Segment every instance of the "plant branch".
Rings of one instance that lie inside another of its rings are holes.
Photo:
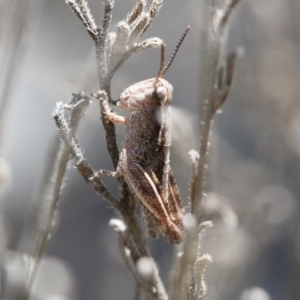
[[[183,243],[182,250],[179,254],[178,259],[178,263],[175,268],[172,283],[172,287],[170,295],[170,300],[175,300],[179,299],[181,293],[181,289],[183,288],[184,277],[188,275],[188,273],[191,269],[191,267],[195,262],[195,258],[197,255],[199,239],[200,239],[200,234],[204,232],[208,228],[212,227],[212,223],[208,221],[204,222],[197,226],[195,226],[195,220],[191,215],[186,217],[186,228],[187,230],[185,239]]]
[[[138,43],[137,40],[144,34],[162,6],[163,0],[153,0],[147,10],[145,0],[138,0],[136,4],[128,15],[126,19],[117,24],[117,33],[109,32],[112,16],[112,11],[114,2],[111,0],[105,0],[104,5],[104,14],[101,26],[97,26],[87,6],[86,0],[69,0],[67,2],[82,22],[95,42],[99,84],[100,89],[103,96],[108,98],[108,102],[112,104],[111,93],[110,89],[111,81],[115,73],[121,66],[133,53],[155,47],[160,47],[163,43],[162,39],[154,38],[150,38]],[[98,175],[88,164],[85,160],[80,149],[80,146],[75,136],[71,134],[68,129],[68,123],[64,115],[64,109],[62,104],[58,104],[55,114],[57,124],[61,131],[61,137],[68,146],[75,160],[76,167],[86,181],[90,183],[96,191],[113,206],[123,219],[128,229],[128,237],[131,242],[126,247],[130,248],[132,256],[133,262],[138,258],[145,257],[151,257],[135,215],[134,208],[134,197],[129,190],[123,178],[118,179],[121,200],[119,201],[113,197],[105,187]],[[106,144],[115,170],[119,160],[119,152],[116,141],[115,127],[114,124],[106,120],[100,105],[100,110],[103,124],[106,134]],[[167,299],[167,295],[160,279],[157,268],[153,261],[153,284],[155,292],[151,295],[156,299]],[[134,276],[136,277],[129,262],[125,261]],[[124,258],[124,246],[121,253]]]
[[[9,27],[9,32],[6,36],[10,39],[10,43],[7,43],[8,47],[4,50],[4,54],[1,58],[1,70],[7,70],[7,74],[5,74],[4,78],[3,88],[0,93],[0,149],[1,151],[3,140],[3,129],[5,125],[5,118],[9,104],[12,88],[14,83],[14,79],[20,67],[24,53],[24,44],[26,33],[28,32],[29,22],[29,15],[34,6],[33,0],[25,0],[23,1],[14,1],[12,10],[14,13],[13,18],[11,18],[11,23]],[[6,63],[7,67],[4,67]]]
[[[28,276],[26,283],[26,292],[24,299],[26,300],[30,298],[30,292],[32,288],[41,259],[45,253],[47,246],[52,226],[55,213],[57,209],[57,205],[59,200],[59,195],[64,178],[65,173],[67,164],[69,160],[70,151],[64,146],[62,146],[59,151],[56,164],[56,169],[54,173],[55,182],[52,193],[50,202],[46,214],[41,230],[36,244],[36,248],[34,252],[33,259],[32,267]]]
[[[70,152],[67,147],[61,145],[58,152],[57,159],[55,163],[55,167],[52,178],[54,178],[54,183],[48,197],[50,199],[44,220],[44,222],[41,227],[41,230],[36,247],[33,258],[33,264],[27,279],[24,299],[29,299],[31,290],[34,282],[39,265],[41,259],[45,253],[48,242],[48,238],[50,234],[53,222],[54,217],[57,207],[59,200],[59,196],[64,178],[68,161],[69,161]],[[74,133],[76,132],[80,119],[82,115],[85,111],[89,100],[83,93],[79,93],[73,95],[69,105],[73,106],[75,103],[79,103],[72,112],[70,119],[71,119],[71,126],[70,130]]]
[[[128,227],[128,231],[134,241],[131,244],[131,237],[126,240],[126,245],[132,254],[133,262],[142,257],[150,257],[150,254],[135,216],[134,210],[128,211],[128,207],[121,201],[118,201],[107,189],[101,180],[100,175],[101,172],[96,172],[92,169],[84,158],[79,142],[75,136],[75,132],[71,130],[69,125],[72,121],[72,118],[68,118],[67,113],[68,110],[74,110],[81,103],[80,100],[77,104],[69,105],[65,105],[61,102],[57,103],[57,105],[53,115],[60,133],[61,139],[64,141],[75,161],[75,165],[79,172],[83,177],[95,190],[99,194],[120,214]],[[154,272],[153,275],[153,285],[152,294],[155,299],[165,300],[167,296],[158,273],[157,267],[153,265]],[[101,95],[106,96],[106,92],[102,92]],[[130,261],[126,261],[127,266]],[[133,274],[135,279],[137,277]]]
[[[222,70],[218,72],[220,51],[223,39],[224,28],[228,23],[230,14],[240,0],[230,0],[223,10],[215,10],[210,23],[208,37],[208,56],[206,70],[208,74],[205,83],[205,90],[204,99],[205,103],[204,112],[204,119],[201,132],[201,137],[199,153],[199,161],[196,176],[192,179],[190,188],[192,197],[191,200],[191,212],[195,215],[197,219],[200,217],[201,207],[203,201],[204,195],[206,175],[208,150],[209,150],[209,140],[212,121],[216,112],[226,100],[232,83],[233,73],[236,55],[234,54],[230,55],[226,62],[226,79],[224,84],[222,81],[222,86],[218,85],[218,75],[224,71]],[[219,93],[221,89],[223,93]]]
[[[233,0],[221,11],[215,8],[208,27],[207,50],[208,58],[204,61],[207,61],[205,68],[206,79],[204,81],[205,86],[204,99],[205,103],[204,112],[204,120],[202,123],[201,137],[199,153],[193,150],[190,154],[192,161],[192,171],[190,185],[191,217],[186,216],[186,227],[187,233],[184,241],[182,253],[178,260],[178,264],[175,270],[172,285],[170,300],[178,300],[182,292],[182,287],[185,291],[189,290],[191,294],[191,299],[204,299],[206,292],[206,288],[203,278],[199,281],[195,275],[199,273],[204,274],[205,267],[208,263],[209,259],[200,255],[199,247],[200,243],[199,238],[200,233],[206,228],[211,226],[211,224],[201,223],[203,219],[203,214],[201,207],[204,197],[209,141],[213,118],[217,111],[227,99],[232,82],[236,58],[236,52],[230,53],[225,63],[225,66],[219,67],[220,50],[222,45],[223,39],[224,26],[228,23],[228,18],[232,10],[236,5],[238,1]]]

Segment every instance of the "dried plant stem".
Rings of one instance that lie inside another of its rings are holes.
[[[183,281],[184,277],[188,272],[191,264],[193,261],[195,248],[197,249],[198,238],[197,237],[195,233],[196,232],[188,232],[186,236],[180,257],[178,257],[178,264],[174,271],[174,275],[172,284],[172,288],[170,294],[170,300],[175,300],[179,299],[183,285]]]
[[[53,184],[43,183],[46,195],[49,201],[45,201],[47,206],[46,211],[36,245],[33,257],[33,264],[31,267],[26,283],[24,298],[26,300],[30,298],[30,294],[40,262],[45,253],[53,223],[54,218],[57,207],[59,201],[59,197],[70,155],[70,151],[66,145],[60,143],[60,145],[55,149],[56,155],[54,163],[55,167],[53,170],[53,174],[49,174],[46,179],[53,180]],[[76,132],[81,116],[85,111],[90,98],[80,93],[78,94],[74,94],[69,104],[72,105],[79,100],[81,100],[80,104],[76,106],[72,113],[70,123],[72,132]]]
[[[226,65],[226,77],[225,84],[222,80],[224,75],[224,71],[223,67],[218,70],[219,64],[220,50],[222,45],[225,26],[228,25],[229,17],[233,10],[240,0],[232,0],[227,2],[222,10],[218,10],[215,8],[211,17],[209,29],[208,28],[207,51],[208,55],[207,64],[205,68],[207,76],[204,83],[205,87],[204,100],[205,104],[204,111],[204,119],[202,124],[198,169],[195,178],[192,178],[191,191],[191,211],[199,220],[200,214],[200,208],[203,201],[205,186],[208,150],[209,146],[209,139],[212,121],[217,109],[226,101],[232,82],[233,72],[236,56],[236,52],[227,58]]]
[[[106,91],[110,103],[112,102],[111,97],[110,86],[110,82],[113,75],[110,75],[109,58],[110,48],[109,33],[110,25],[112,17],[112,11],[114,4],[114,0],[105,0],[104,5],[104,10],[102,26],[101,28],[98,28],[98,33],[95,39],[96,58],[98,71],[98,77],[100,90]],[[103,126],[105,130],[105,135],[107,148],[113,164],[114,169],[116,169],[118,164],[119,158],[119,150],[117,144],[116,138],[115,127],[113,123],[109,121],[107,122],[104,121],[104,116],[100,105],[100,112]],[[123,179],[119,179],[119,190],[122,197],[123,203],[127,206],[127,210],[129,211],[134,209],[134,204],[133,198],[128,189],[127,185]],[[119,59],[118,68],[125,60]],[[141,248],[144,248],[141,244]]]
[[[135,297],[134,300],[142,300],[146,299],[146,294],[144,290],[144,289],[139,286],[137,286],[136,291]]]
[[[146,8],[146,1],[142,0],[138,1],[131,12],[125,20],[118,23],[116,33],[109,32],[112,16],[113,0],[104,0],[104,14],[101,26],[97,26],[89,9],[86,0],[67,0],[67,2],[82,22],[95,43],[100,92],[107,94],[109,104],[113,103],[110,92],[111,79],[120,66],[134,53],[143,50],[164,45],[162,40],[155,38],[151,38],[139,43],[136,42],[145,32],[157,14],[164,0],[152,0],[148,10]],[[70,132],[66,118],[63,105],[59,103],[54,115],[58,128],[60,129],[61,137],[70,150],[78,170],[87,182],[92,185],[96,192],[100,194],[121,216],[127,226],[129,235],[127,237],[133,243],[124,243],[119,241],[121,249],[121,255],[141,288],[143,287],[134,269],[134,265],[138,258],[145,256],[149,257],[153,265],[153,272],[151,280],[151,290],[146,290],[151,294],[154,299],[168,299],[167,294],[158,273],[158,270],[151,256],[142,234],[141,229],[136,219],[134,208],[134,198],[123,179],[118,179],[119,183],[119,189],[121,197],[120,201],[113,197],[103,184],[98,173],[93,170],[84,159],[80,146],[75,136]],[[117,168],[119,157],[119,152],[116,141],[115,129],[114,124],[106,119],[102,108],[101,111],[102,122],[106,133],[106,140],[108,151],[115,169]],[[127,256],[125,247],[130,249],[131,254],[130,261]]]
[[[159,300],[168,300],[168,296],[165,290],[165,288],[161,279],[157,268],[155,263],[153,261],[153,280],[155,288],[155,298]]]
[[[144,282],[138,273],[136,268],[136,264],[141,257],[137,251],[134,243],[131,238],[131,234],[129,234],[127,226],[122,222],[124,221],[112,219],[109,224],[110,226],[114,227],[114,229],[117,234],[117,238],[119,249],[120,254],[125,264],[138,284],[137,287],[140,291],[141,295],[145,294],[146,290],[149,294],[153,294],[152,288],[148,284]]]
[[[220,41],[216,39],[212,41],[208,51],[209,55],[208,63],[207,67],[208,73],[206,84],[205,94],[205,98],[204,119],[201,132],[201,136],[198,167],[196,179],[191,187],[191,211],[198,219],[200,212],[200,208],[203,201],[204,192],[205,186],[205,181],[207,162],[207,157],[209,145],[209,139],[211,127],[212,119],[213,121],[214,112],[213,108],[214,104],[214,94],[216,77],[217,71],[218,61],[220,49]]]
[[[198,226],[191,228],[187,231],[186,237],[181,251],[177,261],[179,262],[175,268],[173,277],[171,293],[170,294],[170,300],[175,300],[179,299],[183,286],[185,290],[189,289],[192,293],[191,284],[194,280],[194,263],[196,262],[195,257],[197,257],[198,247],[200,236],[200,234],[204,232],[207,228],[212,227],[212,223],[208,221],[202,223]],[[188,287],[184,287],[184,283],[188,284]],[[189,276],[190,270],[193,274]],[[186,280],[185,277],[189,277],[189,280]],[[191,296],[193,300],[193,293]]]
[[[1,62],[2,66],[1,70],[7,70],[4,83],[2,85],[3,89],[1,90],[0,101],[0,147],[2,146],[3,140],[3,128],[5,121],[5,117],[7,109],[10,99],[10,95],[14,81],[17,71],[20,67],[21,60],[24,53],[24,48],[20,46],[24,43],[25,34],[28,28],[28,17],[29,11],[32,5],[32,0],[25,0],[23,1],[14,1],[13,6],[13,13],[12,22],[9,27],[9,32],[7,36],[11,41],[8,45],[4,51],[3,59],[1,57]]]
[[[45,253],[52,226],[54,217],[56,211],[62,184],[63,182],[66,169],[69,159],[70,153],[69,149],[65,146],[61,144],[56,164],[56,169],[53,175],[55,181],[51,195],[51,198],[44,222],[42,226],[41,235],[38,240],[33,258],[33,264],[26,282],[26,293],[23,299],[26,300],[30,298],[30,292],[32,288],[41,259]]]
[[[228,22],[231,12],[233,11],[236,6],[240,1],[241,0],[230,0],[232,1],[228,1],[226,6],[225,6],[223,15],[221,19],[220,25],[220,30],[222,33],[222,31]]]
[[[62,139],[65,143],[70,151],[75,161],[75,165],[79,172],[83,177],[95,190],[99,194],[120,214],[126,225],[134,243],[126,243],[126,247],[128,247],[133,255],[133,261],[134,263],[140,258],[144,256],[151,257],[142,234],[140,227],[137,221],[133,210],[129,211],[127,206],[122,201],[118,201],[107,189],[101,180],[98,172],[96,172],[92,169],[84,158],[78,141],[74,134],[70,128],[67,116],[66,115],[66,111],[68,107],[60,102],[57,105],[56,109],[53,114],[57,125],[60,130],[60,134]],[[158,270],[153,262],[153,287],[147,289],[152,295],[154,299],[165,300],[167,299],[167,295],[161,280],[158,274]],[[137,280],[138,278],[132,267],[128,268]],[[128,266],[132,266],[126,258],[125,262]],[[124,249],[122,249],[121,254],[124,258]],[[140,279],[136,281],[140,286]]]
[[[205,89],[204,96],[204,118],[201,129],[201,137],[199,153],[191,152],[192,164],[192,173],[190,185],[190,190],[191,212],[195,219],[196,226],[187,231],[186,238],[184,242],[182,254],[178,260],[178,265],[175,269],[170,300],[178,300],[182,292],[182,287],[185,292],[189,289],[191,299],[205,298],[206,292],[205,283],[203,279],[195,278],[197,262],[201,262],[203,260],[200,256],[198,236],[202,232],[201,227],[205,227],[204,214],[201,210],[201,207],[204,197],[210,133],[213,119],[216,112],[227,98],[232,83],[234,64],[235,66],[236,53],[233,53],[227,57],[225,70],[221,67],[219,62],[220,52],[223,40],[222,39],[224,30],[224,26],[228,23],[228,18],[232,10],[239,1],[233,0],[227,3],[221,14],[214,6],[214,11],[209,21],[207,40],[207,48],[206,53],[208,57],[205,61],[207,61],[204,71],[206,75],[204,82]],[[206,264],[211,260],[209,255],[204,260]],[[204,268],[198,270],[204,273]],[[226,75],[223,74],[226,69]],[[195,297],[198,293],[198,298]]]
[[[58,133],[51,143],[50,149],[46,155],[48,160],[44,169],[43,175],[34,194],[34,196],[31,205],[31,210],[25,227],[23,233],[19,248],[21,253],[28,253],[33,255],[36,251],[37,245],[34,244],[39,241],[39,237],[42,233],[41,226],[41,216],[45,216],[45,207],[49,207],[49,195],[53,184],[52,179],[56,169],[56,164],[60,151],[60,146],[61,142]]]

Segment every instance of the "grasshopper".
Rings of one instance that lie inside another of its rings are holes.
[[[171,139],[170,118],[170,106],[172,99],[173,87],[169,82],[162,78],[169,68],[174,59],[177,52],[189,29],[189,26],[184,33],[176,46],[168,64],[164,67],[164,52],[165,46],[161,46],[161,59],[159,72],[155,78],[141,81],[127,88],[121,95],[116,104],[123,109],[130,111],[131,115],[127,118],[112,112],[106,97],[97,96],[100,101],[104,116],[107,120],[112,122],[126,125],[127,127],[117,168],[115,172],[102,170],[99,174],[104,174],[116,178],[123,177],[134,194],[141,201],[144,220],[149,235],[156,238],[160,233],[171,243],[181,243],[183,235],[183,226],[182,221],[184,210],[180,200],[179,191],[169,164]]]

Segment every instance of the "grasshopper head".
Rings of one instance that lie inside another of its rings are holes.
[[[173,87],[169,82],[162,78],[153,78],[143,81],[139,82],[127,88],[121,95],[118,104],[123,109],[131,111],[140,111],[144,110],[155,109],[160,106],[165,105],[170,105],[172,98]]]
[[[167,81],[162,78],[167,71],[171,65],[177,53],[180,46],[183,41],[189,30],[189,26],[184,32],[176,46],[167,65],[164,65],[164,57],[165,47],[166,46],[162,45],[161,50],[161,58],[159,71],[155,79],[154,78],[139,82],[131,86],[124,91],[121,95],[118,104],[122,109],[133,111],[140,111],[144,110],[155,109],[160,106],[167,106],[171,103],[172,97],[173,88],[171,84]]]

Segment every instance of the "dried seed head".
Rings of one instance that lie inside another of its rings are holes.
[[[136,20],[141,14],[144,10],[146,5],[146,1],[144,0],[139,0],[136,4],[136,5],[133,9],[128,15],[126,19],[126,21],[129,25],[130,24]]]
[[[124,232],[128,229],[127,228],[125,224],[122,220],[116,219],[112,219],[109,221],[109,225],[114,228],[115,231],[118,232]]]
[[[131,25],[130,37],[129,42],[132,43],[142,36],[148,26],[150,21],[149,18],[148,14],[146,14],[142,13],[140,17]]]
[[[197,223],[197,221],[194,215],[190,214],[186,214],[183,218],[183,225],[185,229],[189,231],[190,230],[194,229],[196,227]]]
[[[150,277],[153,273],[154,272],[153,263],[150,258],[146,257],[141,257],[137,262],[136,267],[139,274],[143,277]]]

